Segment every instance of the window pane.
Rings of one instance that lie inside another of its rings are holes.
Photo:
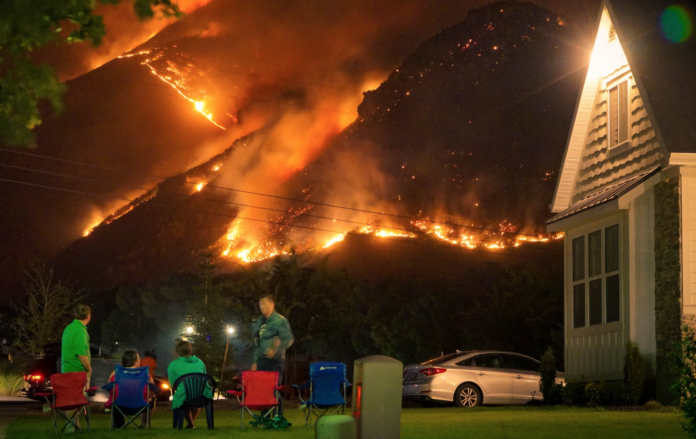
[[[588,234],[588,264],[589,278],[601,274],[602,265],[601,258],[601,230]]]
[[[573,240],[573,281],[583,280],[585,276],[585,240],[584,236],[582,236]]]
[[[533,360],[519,355],[511,354],[502,354],[504,365],[503,363],[505,369],[514,369],[518,370],[534,372],[538,372],[540,364]]]
[[[487,354],[485,355],[481,355],[474,358],[471,365],[472,367],[493,368],[497,369],[501,368],[501,363],[500,358],[498,354]]]
[[[627,82],[625,81],[620,83],[618,87],[619,94],[618,98],[619,102],[618,109],[618,142],[621,143],[628,140],[628,105],[627,86]]]
[[[585,284],[584,283],[573,286],[573,328],[580,328],[585,326]]]
[[[589,313],[590,325],[597,325],[602,323],[602,279],[597,279],[589,282]]]
[[[620,277],[618,274],[606,278],[606,319],[607,323],[620,321]]]
[[[618,89],[619,88],[615,87],[611,89],[610,88],[609,97],[609,146],[612,147],[616,146],[618,143],[618,102],[619,98],[618,94]]]
[[[610,273],[619,270],[619,225],[617,224],[605,229],[605,273]]]

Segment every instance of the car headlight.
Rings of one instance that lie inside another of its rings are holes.
[[[161,386],[161,388],[165,389],[169,389],[169,385],[165,383],[162,383]]]

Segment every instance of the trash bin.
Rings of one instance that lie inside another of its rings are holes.
[[[322,416],[317,422],[315,426],[315,435],[316,439],[356,439],[356,431],[355,422],[352,416],[344,415],[332,415],[330,416]]]
[[[384,356],[369,356],[355,361],[354,370],[352,412],[355,419],[357,436],[358,439],[400,439],[400,424],[402,393],[403,364],[397,360]]]

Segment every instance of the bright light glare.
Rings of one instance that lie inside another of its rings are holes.
[[[236,330],[232,327],[228,327],[227,329],[227,333],[229,334],[233,334],[235,331]]]
[[[192,334],[194,330],[193,327],[190,326],[186,328],[186,333],[188,334]]]
[[[194,104],[197,111],[202,112],[202,111],[204,108],[204,102],[200,101],[196,101],[195,104]]]

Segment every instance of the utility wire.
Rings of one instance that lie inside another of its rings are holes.
[[[148,202],[148,205],[172,210],[179,209],[191,212],[223,217],[234,219],[245,220],[304,229],[334,233],[338,235],[348,235],[374,239],[384,239],[376,236],[349,231],[345,232],[308,226],[304,226],[280,222],[238,216],[187,208],[179,208],[156,203]],[[134,199],[130,199],[114,197],[109,197],[105,195],[82,191],[68,189],[52,186],[1,178],[0,181],[22,185],[64,192],[92,197],[115,199],[128,202],[137,201]],[[423,241],[407,239],[399,242],[457,250],[462,248],[449,245],[445,245],[422,242]],[[535,258],[527,255],[519,255],[508,253],[499,253],[504,256],[545,261],[546,259]],[[466,249],[470,251],[491,254],[491,250]]]
[[[121,184],[71,175],[41,170],[19,166],[9,165],[0,163],[0,167],[20,170],[84,181],[119,187],[128,187],[148,192],[152,190],[144,187],[128,184]],[[190,196],[195,195],[197,199],[210,202],[269,211],[285,214],[293,213],[285,210],[232,202],[213,198],[208,198],[196,193],[191,194],[188,192],[172,190],[158,190],[157,193],[163,192],[173,193]],[[311,214],[302,212],[296,215],[331,221],[336,221],[370,227],[377,227],[373,224],[356,221]],[[399,227],[385,226],[377,226],[381,229],[385,229],[401,231],[413,234],[414,230]],[[482,239],[477,239],[478,242],[497,243],[497,241]],[[530,249],[534,250],[547,251],[543,248],[530,247]],[[136,199],[131,201],[138,201]]]
[[[214,185],[207,183],[206,187],[222,190],[242,193],[288,201],[309,204],[318,206],[336,208],[345,210],[384,216],[412,221],[421,221],[429,223],[469,229],[501,233],[500,230],[477,226],[475,226],[410,217],[404,215],[392,214],[324,203],[298,199],[269,194]],[[163,180],[169,178],[140,172],[135,172],[105,167],[86,163],[63,159],[4,148],[0,148],[1,151],[28,156],[74,164],[81,165],[93,168],[132,175],[141,176]],[[504,234],[536,238],[539,236],[515,232],[504,232]],[[200,183],[186,181],[186,184],[196,185]]]

